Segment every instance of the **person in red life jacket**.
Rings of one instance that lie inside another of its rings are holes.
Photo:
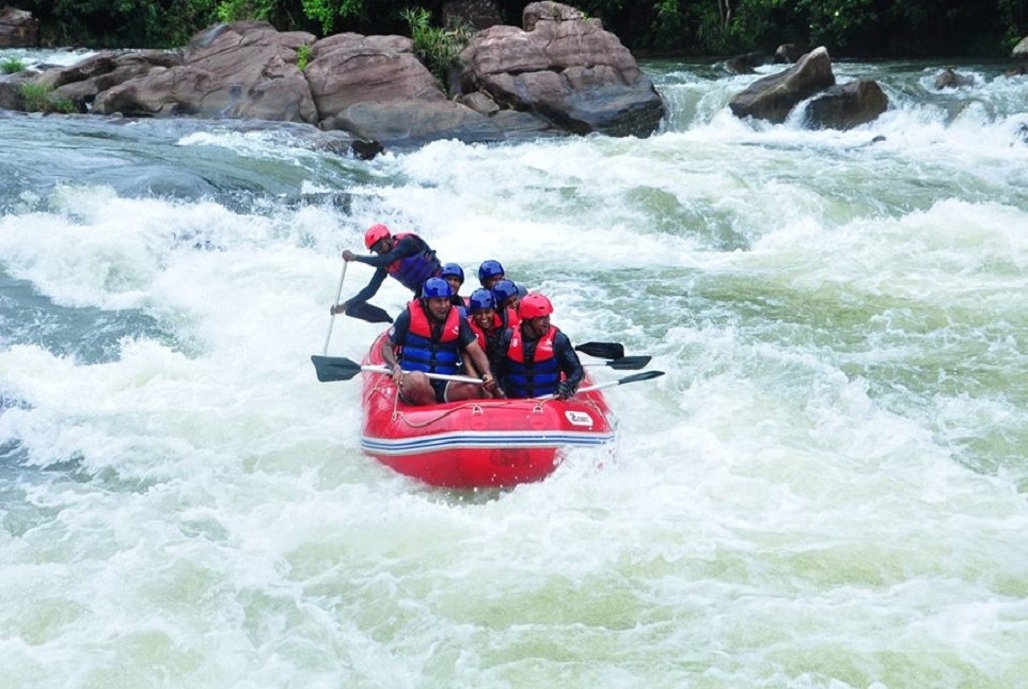
[[[345,312],[366,302],[375,295],[387,277],[391,276],[413,292],[416,299],[420,297],[422,286],[428,278],[440,275],[441,264],[434,251],[422,238],[412,233],[400,233],[393,235],[385,225],[375,223],[365,232],[365,246],[377,256],[359,256],[348,250],[343,251],[342,257],[346,262],[355,261],[376,267],[376,271],[367,285],[353,297],[341,304],[334,305],[330,310],[332,315]]]
[[[518,306],[521,296],[518,287],[512,280],[502,279],[493,284],[492,292],[495,302],[495,307],[503,322],[504,329],[518,326],[520,320]]]
[[[497,343],[497,351],[493,360],[493,369],[506,395],[512,398],[526,398],[555,395],[564,400],[573,396],[584,377],[584,370],[568,337],[549,322],[553,309],[550,299],[541,294],[529,293],[520,303],[521,325],[504,331]]]
[[[494,358],[498,341],[506,328],[504,321],[496,311],[493,293],[486,289],[477,289],[471,294],[468,307],[471,315],[467,319],[477,338],[479,345],[491,360]]]
[[[447,263],[442,266],[440,276],[449,283],[453,294],[451,298],[451,302],[458,310],[462,318],[468,318],[467,302],[464,297],[460,296],[459,291],[464,281],[464,272],[460,265],[453,263]]]
[[[503,396],[493,377],[489,361],[466,320],[460,318],[450,301],[452,291],[446,281],[440,278],[430,278],[425,282],[421,297],[410,302],[391,327],[381,350],[384,361],[391,367],[391,375],[401,399],[408,404],[423,405],[483,397],[483,391],[494,396]],[[480,373],[484,385],[427,378],[426,373],[459,374],[463,355],[474,371]]]

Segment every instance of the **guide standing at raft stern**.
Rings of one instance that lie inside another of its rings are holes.
[[[329,311],[333,316],[343,312],[360,317],[355,311],[375,295],[387,277],[391,276],[413,292],[415,298],[420,298],[423,285],[428,278],[439,276],[442,266],[434,251],[421,237],[414,233],[402,233],[392,234],[388,227],[382,224],[374,224],[365,232],[365,246],[377,256],[359,256],[348,250],[343,250],[342,257],[347,262],[356,261],[375,267],[376,271],[367,285],[358,293],[343,303],[333,305]]]

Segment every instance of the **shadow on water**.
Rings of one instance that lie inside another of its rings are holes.
[[[421,496],[429,502],[453,506],[464,505],[484,505],[498,500],[512,491],[515,487],[505,488],[479,488],[473,489],[441,488],[419,484],[412,492]]]
[[[0,348],[16,345],[33,345],[47,350],[56,356],[71,357],[84,364],[104,363],[118,360],[121,340],[127,337],[143,337],[156,340],[175,348],[175,337],[161,329],[156,320],[136,310],[106,311],[94,307],[72,308],[58,305],[35,291],[29,282],[15,279],[0,270]]]
[[[289,204],[329,203],[348,209],[349,197],[343,190],[373,181],[366,163],[349,153],[349,141],[309,126],[292,123],[245,121],[209,121],[186,118],[143,120],[50,116],[45,123],[49,145],[39,146],[40,121],[30,116],[0,116],[0,136],[6,143],[0,154],[0,212],[15,207],[25,194],[46,197],[54,187],[70,182],[108,187],[124,198],[155,197],[190,201],[213,200],[235,211],[249,211],[269,200]],[[308,192],[307,186],[312,180],[320,187],[333,190],[331,194]],[[9,156],[18,163],[9,167],[2,163]]]

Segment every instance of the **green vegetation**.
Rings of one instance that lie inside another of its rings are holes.
[[[296,64],[298,69],[302,72],[304,71],[310,59],[311,55],[312,47],[306,43],[298,46],[296,57]]]
[[[25,70],[25,64],[17,58],[11,57],[0,60],[0,73],[7,74],[14,74]]]
[[[1028,34],[1028,4],[1023,0],[706,0],[574,0],[567,3],[600,20],[637,54],[726,55],[760,49],[771,50],[783,43],[827,46],[833,57],[1006,56],[1017,41]],[[368,34],[410,34],[426,53],[444,64],[451,47],[463,40],[456,28],[441,29],[443,0],[425,1],[411,10],[411,0],[20,0],[17,4],[37,17],[44,44],[54,46],[142,48],[184,46],[197,31],[217,22],[262,18],[281,30],[305,30],[322,36],[347,31]],[[519,25],[526,0],[495,0],[506,24]],[[439,63],[430,67],[438,74]]]
[[[468,44],[475,31],[470,25],[462,25],[451,28],[442,28],[431,25],[432,14],[424,8],[407,8],[401,14],[408,24],[414,46],[414,53],[442,84],[446,84],[449,70],[459,63],[459,54]]]
[[[323,35],[331,35],[336,25],[336,21],[354,20],[367,17],[363,0],[300,0],[303,12],[306,17],[319,23]],[[383,4],[393,4],[388,2]]]
[[[61,113],[71,113],[76,111],[75,104],[68,98],[54,98],[50,87],[41,84],[23,83],[19,88],[23,107],[26,112]]]

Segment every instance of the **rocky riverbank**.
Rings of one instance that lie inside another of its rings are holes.
[[[656,131],[666,111],[661,97],[630,52],[598,21],[566,5],[547,1],[526,5],[521,27],[494,25],[474,33],[445,85],[418,59],[411,38],[340,33],[320,39],[306,32],[280,32],[266,22],[239,22],[215,25],[199,33],[182,50],[104,51],[75,65],[0,76],[0,108],[12,110],[49,110],[131,118],[184,116],[207,119],[301,123],[349,140],[355,154],[365,157],[386,149],[413,148],[438,139],[493,143],[548,136],[598,134],[645,137]],[[876,82],[864,78],[837,85],[827,50],[822,46],[804,54],[783,71],[758,80],[730,101],[733,114],[781,123],[804,100],[807,126],[845,129],[871,121],[888,108],[888,99]]]

